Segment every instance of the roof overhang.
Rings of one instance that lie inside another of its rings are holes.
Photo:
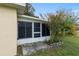
[[[19,14],[22,14],[24,11],[25,3],[0,3],[0,5],[9,7],[16,8],[17,9]]]
[[[34,17],[30,16],[22,15],[18,15],[18,18],[23,18],[31,20],[39,21],[44,22],[48,22],[46,20]]]

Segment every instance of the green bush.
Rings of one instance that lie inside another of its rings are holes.
[[[48,22],[50,29],[50,34],[51,36],[49,41],[50,43],[62,41],[63,37],[67,34],[75,34],[76,32],[76,24],[75,26],[77,18],[77,17],[74,16],[73,13],[68,13],[68,11],[60,10],[59,11],[58,10],[56,14],[49,14],[48,17]]]

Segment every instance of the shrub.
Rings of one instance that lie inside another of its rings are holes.
[[[77,17],[74,16],[72,12],[70,13],[67,11],[59,10],[59,12],[58,10],[56,14],[48,14],[48,22],[50,29],[50,34],[51,36],[49,41],[50,43],[62,41],[62,40],[64,36],[64,35],[69,34],[75,34],[76,32],[76,24],[75,26],[77,18]]]

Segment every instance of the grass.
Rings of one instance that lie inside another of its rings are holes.
[[[36,56],[79,56],[79,34],[76,36],[67,36],[63,39],[63,43],[64,43],[61,47],[57,49],[43,50],[37,51],[36,53],[32,53],[31,55]]]

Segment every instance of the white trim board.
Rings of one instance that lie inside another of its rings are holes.
[[[49,40],[49,37],[51,36],[46,36],[44,37],[33,38],[29,38],[19,39],[18,41],[18,45],[22,45],[23,44],[36,42],[42,41]]]

